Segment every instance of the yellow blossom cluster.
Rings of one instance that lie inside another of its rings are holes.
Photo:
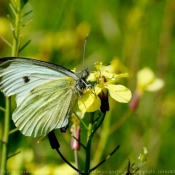
[[[104,101],[108,98],[108,94],[115,100],[122,103],[128,103],[130,100],[132,95],[130,90],[124,86],[119,84],[115,84],[117,83],[119,78],[126,77],[128,76],[128,73],[116,74],[113,70],[113,65],[111,64],[107,66],[103,66],[101,62],[96,62],[95,65],[96,70],[90,74],[88,78],[87,77],[87,81],[92,83],[95,86],[91,89],[92,88],[87,88],[81,98],[79,98],[78,103],[79,109],[80,109],[82,113],[89,112],[93,112],[101,108],[102,112],[103,111],[102,106],[103,101]]]

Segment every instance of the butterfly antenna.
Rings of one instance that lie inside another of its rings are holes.
[[[83,71],[84,69],[84,62],[85,56],[86,44],[88,38],[88,34],[87,33],[84,43],[83,56]]]

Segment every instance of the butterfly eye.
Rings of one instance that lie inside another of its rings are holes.
[[[28,83],[30,80],[28,76],[24,76],[23,79],[24,79],[24,83]]]

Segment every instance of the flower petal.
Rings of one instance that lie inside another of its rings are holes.
[[[94,88],[94,92],[97,96],[102,90],[102,87],[101,87],[97,84]]]
[[[164,81],[162,79],[158,78],[156,78],[153,82],[153,83],[147,86],[146,89],[147,91],[151,91],[152,92],[156,91],[160,89],[164,86]]]
[[[153,82],[155,78],[154,72],[150,69],[150,68],[146,67],[142,69],[139,71],[138,70],[137,77],[137,81],[138,87],[145,87]]]
[[[126,103],[130,101],[132,94],[131,96],[131,91],[129,89],[122,85],[119,85],[107,84],[106,87],[109,91],[111,97],[117,101],[119,102]]]
[[[156,91],[160,89],[164,86],[164,84],[163,80],[160,79],[155,77],[154,73],[150,68],[146,67],[147,68],[144,68],[137,73],[137,88],[142,94],[145,90],[150,91]]]
[[[104,77],[105,75],[105,78],[109,78],[109,79],[113,78],[116,74],[111,72],[108,72],[107,69],[106,71],[104,67],[101,71],[101,73]]]
[[[97,72],[93,72],[92,74],[91,72],[87,79],[88,82],[95,82],[97,80],[96,73]]]
[[[87,92],[83,94],[81,98],[78,99],[78,106],[79,108],[83,113],[88,112],[93,112],[99,109],[101,105],[101,102],[99,97],[95,95],[90,91],[87,91]]]
[[[127,72],[125,73],[116,74],[115,78],[122,78],[129,77],[129,74]]]
[[[109,80],[108,81],[109,84],[117,84],[115,83],[119,82],[120,78],[130,77],[129,76],[129,74],[127,73],[123,73],[119,74],[115,74],[114,77]]]

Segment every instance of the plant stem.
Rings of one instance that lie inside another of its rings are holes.
[[[80,118],[78,114],[76,112],[74,113],[75,115],[79,120],[82,124],[84,128],[88,131],[88,128],[84,121]]]
[[[10,129],[9,123],[10,125],[11,108],[10,102],[11,100],[10,98],[6,97],[6,108],[5,119],[4,132],[3,141],[4,143],[2,149],[2,157],[1,168],[2,172],[1,170],[2,175],[4,175],[6,172],[6,164],[7,160],[8,148],[9,132],[9,127]]]
[[[6,102],[5,117],[3,141],[4,142],[2,150],[2,160],[1,165],[2,175],[4,175],[6,172],[7,156],[8,152],[8,148],[9,134],[10,126],[11,108],[11,99],[10,97],[6,97]],[[17,0],[16,3],[16,9],[14,11],[14,25],[15,23],[13,30],[12,28],[13,35],[14,33],[13,39],[12,52],[12,56],[16,56],[18,55],[19,47],[19,41],[20,33],[19,28],[20,28],[21,10],[21,0]],[[11,5],[12,5],[11,3],[15,3],[11,1],[10,6]],[[12,9],[13,11],[13,6]]]
[[[4,112],[6,112],[6,109],[0,106],[0,110]]]
[[[79,169],[78,159],[77,150],[74,150],[74,156],[76,168]],[[79,172],[77,172],[77,175],[79,175]]]
[[[90,170],[89,172],[90,168],[91,156],[91,144],[93,136],[92,134],[91,136],[93,127],[94,115],[96,113],[92,113],[91,120],[88,127],[87,138],[86,154],[85,171],[85,172],[87,175],[90,174]]]
[[[118,150],[120,146],[118,144],[117,147],[104,159],[98,164],[94,167],[91,169],[90,168],[90,172],[94,171],[96,169],[106,161]]]
[[[87,174],[87,175],[90,173],[88,172],[90,168],[90,164],[91,156],[90,158],[91,150],[91,145],[92,137],[89,136],[91,136],[92,128],[92,123],[89,124],[89,129],[87,137],[87,141],[86,154],[86,160],[85,167],[85,171]]]
[[[13,129],[9,131],[9,135],[14,133],[20,130],[18,128],[14,128],[16,129]]]
[[[18,0],[16,2],[16,6],[15,21],[14,20],[15,25],[14,27],[16,28],[12,29],[15,31],[13,31],[14,35],[13,40],[12,52],[12,56],[18,56],[19,46],[19,45],[20,29],[19,31],[20,26],[21,12],[21,2],[22,1]]]

